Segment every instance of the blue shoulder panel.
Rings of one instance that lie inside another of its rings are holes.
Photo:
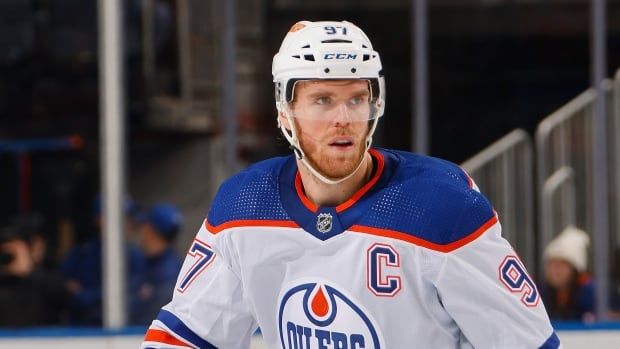
[[[381,150],[397,158],[395,172],[390,181],[377,195],[376,201],[358,224],[383,229],[393,230],[409,234],[430,242],[443,245],[457,241],[473,233],[485,223],[495,216],[489,201],[481,194],[470,187],[468,176],[456,165],[444,160],[400,151]]]
[[[288,161],[293,161],[292,156],[274,158],[260,162],[233,176],[224,182],[220,187],[213,201],[208,217],[209,223],[214,226],[234,220],[286,220],[290,219],[283,207],[279,195],[279,184],[278,177],[282,166]]]

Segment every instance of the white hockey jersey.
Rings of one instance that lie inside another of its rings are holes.
[[[163,308],[148,330],[141,348],[248,348],[252,335],[259,327],[268,348],[296,349],[510,348],[558,348],[561,343],[552,328],[536,287],[513,249],[502,237],[497,215],[466,174],[457,166],[442,160],[393,150],[371,149],[376,171],[371,181],[347,201],[336,207],[317,207],[305,195],[293,156],[268,160],[255,165],[229,179],[220,188],[208,216],[192,244],[180,273],[172,301]]]

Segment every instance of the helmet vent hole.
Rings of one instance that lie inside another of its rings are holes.
[[[300,59],[300,55],[294,55],[291,57],[295,58]]]
[[[364,54],[363,57],[363,61],[366,61],[370,59],[370,55],[368,54]]]
[[[362,48],[368,48],[366,45],[362,44]]]
[[[352,41],[351,40],[337,39],[330,39],[328,40],[324,40],[320,42],[322,43],[352,43]]]
[[[325,68],[324,71],[325,73],[329,73],[330,71],[330,69],[329,68]]]
[[[356,73],[356,68],[351,68],[351,73]]]
[[[306,44],[308,45],[302,46],[302,48],[310,48],[310,44]]]
[[[315,61],[314,55],[310,54],[306,54],[308,55],[304,55],[304,59],[308,61]]]

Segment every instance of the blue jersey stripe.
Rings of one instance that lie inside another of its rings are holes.
[[[542,345],[539,349],[555,349],[559,348],[560,344],[560,341],[555,332],[553,332],[549,338]]]
[[[180,319],[170,312],[162,309],[158,315],[157,319],[163,323],[171,330],[175,333],[182,337],[186,340],[202,349],[217,349],[217,348],[196,334],[183,323]]]

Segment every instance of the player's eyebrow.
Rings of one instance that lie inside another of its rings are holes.
[[[307,95],[308,97],[313,98],[326,96],[330,96],[330,97],[335,95],[336,94],[331,91],[325,90],[319,90],[312,92]]]
[[[329,90],[325,90],[321,89],[313,92],[311,92],[307,95],[309,98],[326,97],[331,97],[340,94]],[[370,93],[367,88],[361,88],[359,89],[349,93],[348,95],[352,97],[357,96],[362,96],[369,95]]]
[[[356,92],[351,94],[353,96],[365,96],[370,95],[370,90],[369,92],[368,88],[362,88],[364,89],[360,89]]]

